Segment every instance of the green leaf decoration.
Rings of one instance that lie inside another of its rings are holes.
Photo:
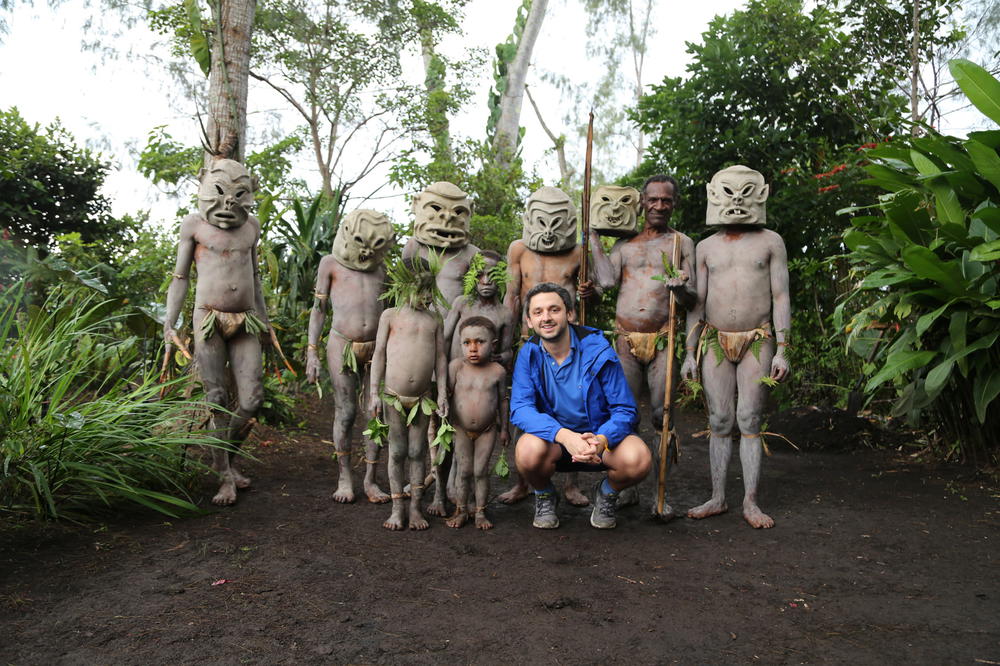
[[[770,376],[764,376],[758,377],[757,383],[773,388],[778,385],[778,381]]]
[[[481,275],[485,269],[485,259],[481,253],[476,253],[470,261],[468,269],[463,277],[463,294],[470,303],[476,299],[476,287]]]
[[[431,443],[432,447],[438,447],[438,452],[434,464],[439,465],[443,462],[447,452],[452,451],[452,444],[455,430],[446,419],[442,418],[434,439]]]
[[[437,409],[437,405],[435,401],[427,397],[425,397],[420,400],[420,406],[423,414],[429,416]]]
[[[760,362],[760,351],[764,342],[764,338],[757,338],[750,345],[749,349],[754,356],[757,361]],[[769,386],[772,384],[768,384]]]
[[[493,473],[502,479],[508,479],[510,471],[505,446],[501,450],[493,469]]]
[[[411,425],[416,416],[420,411],[420,401],[419,401],[411,407],[408,414],[407,413],[406,424],[407,426]]]
[[[383,446],[387,438],[389,430],[388,425],[376,417],[368,421],[366,430],[363,431],[363,436],[369,439],[381,448]]]
[[[210,310],[203,320],[200,327],[203,335],[203,339],[208,340],[213,334],[215,329],[216,313],[214,310]]]
[[[349,341],[345,340],[345,345],[342,354],[342,364],[341,369],[345,374],[348,372],[356,374],[358,373],[358,364],[356,354],[354,353],[353,344]]]
[[[966,59],[954,59],[949,62],[949,69],[956,82],[969,99],[982,113],[995,122],[1000,124],[1000,83],[983,68]]]

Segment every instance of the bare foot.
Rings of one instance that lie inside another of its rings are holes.
[[[455,514],[446,521],[447,526],[453,528],[460,528],[467,522],[469,515],[465,509],[456,508]]]
[[[237,497],[236,487],[234,479],[231,478],[223,480],[217,493],[212,500],[213,505],[227,506],[235,504]]]
[[[353,503],[355,500],[355,493],[354,493],[352,480],[346,475],[342,475],[338,482],[338,487],[333,496],[333,501],[340,503]]]
[[[478,511],[475,515],[475,524],[476,528],[483,530],[487,530],[492,529],[494,525],[487,517],[485,511]]]
[[[400,503],[399,507],[394,505],[390,517],[383,523],[383,527],[390,530],[399,531],[405,529],[405,521],[403,515],[403,507]]]
[[[581,507],[587,506],[590,504],[590,500],[584,495],[576,485],[568,484],[564,486],[563,491],[564,496],[569,503],[574,506]]]
[[[429,523],[419,511],[411,511],[409,518],[409,528],[412,530],[425,530],[429,528]]]
[[[766,529],[774,526],[774,520],[770,517],[762,512],[756,504],[749,504],[745,503],[743,512],[744,518],[751,526],[757,529]]]
[[[514,487],[499,496],[498,499],[501,503],[508,504],[514,504],[528,497],[530,491],[526,483],[519,480]]]
[[[443,517],[447,516],[445,505],[442,499],[435,498],[427,507],[426,512],[431,515]]]
[[[639,503],[639,497],[637,488],[635,486],[631,486],[623,490],[619,494],[616,507],[620,509],[631,505],[635,505]]]
[[[250,487],[251,483],[251,479],[242,474],[239,470],[231,466],[230,469],[235,485],[239,489],[245,489]]]
[[[377,484],[366,481],[364,484],[364,490],[369,502],[372,503],[381,504],[390,501],[390,496],[379,488]]]
[[[690,509],[687,513],[688,517],[694,519],[701,519],[720,514],[727,511],[728,507],[725,501],[712,499],[707,502],[697,507]]]

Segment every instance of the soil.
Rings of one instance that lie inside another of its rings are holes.
[[[449,529],[436,517],[428,531],[391,533],[381,527],[389,508],[364,501],[344,506],[331,501],[337,471],[328,445],[330,404],[314,401],[305,408],[307,423],[302,432],[281,433],[259,429],[248,470],[255,482],[234,507],[174,521],[148,514],[122,514],[99,526],[8,524],[0,529],[0,662],[5,663],[538,663],[1000,663],[1000,585],[997,565],[1000,536],[1000,493],[959,467],[930,467],[909,456],[914,448],[872,449],[872,445],[894,440],[877,426],[822,410],[775,415],[767,427],[796,443],[798,450],[772,435],[763,470],[761,504],[777,521],[771,530],[753,530],[740,518],[741,474],[737,455],[729,469],[729,513],[697,522],[683,517],[666,524],[648,517],[655,479],[641,485],[642,505],[621,511],[617,530],[591,529],[588,510],[561,506],[561,528],[546,532],[531,528],[532,502],[489,506],[495,530]],[[707,437],[692,437],[706,427],[703,415],[687,412],[679,416],[683,453],[669,480],[669,500],[683,511],[709,496]],[[494,494],[510,484],[494,479]],[[215,490],[206,477],[203,498]],[[600,477],[582,475],[588,488]]]

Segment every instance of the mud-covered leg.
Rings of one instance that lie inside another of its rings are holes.
[[[438,446],[431,450],[431,461],[432,473],[430,477],[431,481],[434,485],[434,496],[427,508],[427,514],[442,517],[447,516],[446,503],[446,487],[448,480],[452,454],[447,451],[439,465],[437,461],[439,454]],[[426,418],[426,441],[431,442],[435,437],[439,421],[436,413]],[[426,483],[426,480],[421,480],[421,483]]]
[[[459,428],[454,434],[454,461],[453,470],[456,476],[455,511],[451,518],[446,522],[448,526],[454,528],[462,527],[468,520],[469,513],[467,508],[470,482],[473,472],[473,445],[465,431]]]
[[[327,348],[328,365],[333,389],[334,407],[334,417],[332,431],[332,437],[337,455],[339,474],[337,488],[333,496],[334,501],[341,503],[352,503],[355,499],[351,462],[351,433],[357,409],[356,397],[357,379],[355,373],[343,371],[343,352],[345,345],[351,343],[332,333]]]
[[[226,367],[227,353],[225,342],[217,334],[206,340],[200,337],[200,324],[204,314],[196,308],[193,325],[196,332],[195,358],[199,374],[203,383],[208,403],[222,407],[228,406],[227,375],[228,371]],[[218,505],[233,505],[236,501],[236,483],[231,467],[231,451],[223,448],[212,448],[212,467],[219,476],[220,486],[211,503]],[[229,435],[228,419],[225,413],[213,408],[210,413],[209,428],[211,433],[231,446]]]
[[[236,390],[237,404],[234,415],[230,419],[229,439],[237,448],[230,455],[230,472],[237,488],[244,489],[250,486],[251,480],[240,472],[234,464],[239,445],[246,439],[253,425],[252,420],[257,413],[263,401],[263,372],[261,360],[261,346],[257,336],[242,334],[229,342],[230,363]]]
[[[496,427],[482,434],[474,444],[474,453],[473,470],[475,481],[475,525],[478,529],[485,530],[492,529],[493,524],[486,515],[486,507],[489,500],[491,470],[489,464],[498,434]]]
[[[736,415],[741,435],[740,450],[745,494],[743,504],[743,517],[754,528],[769,528],[774,526],[773,519],[761,511],[757,503],[757,499],[761,462],[762,443],[760,437],[760,425],[768,388],[760,382],[760,377],[769,375],[773,350],[772,344],[763,344],[759,351],[759,360],[750,352],[743,358],[737,370],[738,396]]]
[[[408,428],[408,443],[410,491],[409,526],[410,530],[426,530],[430,525],[421,511],[421,500],[424,488],[425,460],[427,453],[427,431],[429,418],[421,412]]]
[[[659,469],[660,436],[662,431],[666,388],[666,369],[668,357],[668,351],[664,349],[659,351],[647,367],[646,377],[652,411],[652,419],[653,429],[657,436],[649,442],[653,460],[653,467],[654,471]],[[658,514],[661,519],[669,520],[675,517],[675,511],[667,501],[669,493],[665,490],[663,514]],[[659,488],[658,483],[653,485],[652,494],[652,512],[656,512]],[[680,380],[679,362],[675,362],[673,387],[675,392]],[[669,459],[667,469],[669,477],[670,463]]]
[[[508,504],[514,504],[526,498],[530,493],[530,487],[526,480],[522,478],[518,472],[514,486],[507,491],[499,495],[498,499],[501,503]],[[511,441],[517,442],[523,433],[520,429],[512,425],[511,428]]]
[[[381,504],[390,501],[390,496],[377,485],[376,474],[380,449],[378,445],[368,437],[363,438],[365,450],[365,460],[366,468],[363,483],[363,488],[369,502]],[[367,363],[364,369],[363,387],[359,397],[361,414],[368,414],[367,396],[369,395],[371,366]]]
[[[642,392],[643,384],[643,367],[632,354],[625,336],[621,334],[616,341],[616,350],[629,387],[634,399],[638,402]],[[630,486],[622,491],[619,495],[617,504],[618,508],[639,504],[638,486]],[[658,427],[654,421],[654,428]],[[655,458],[655,447],[653,451]]]
[[[710,351],[702,361],[702,376],[709,413],[710,437],[709,451],[712,486],[712,497],[706,502],[689,510],[687,514],[689,518],[705,518],[725,512],[728,507],[725,500],[725,489],[726,475],[731,454],[732,442],[732,429],[735,423],[735,408],[736,368],[732,363],[725,359],[718,361]]]
[[[388,470],[392,507],[390,517],[383,524],[384,528],[392,530],[403,530],[406,526],[405,512],[406,508],[406,500],[403,493],[404,481],[404,469],[408,451],[408,433],[403,416],[393,407],[388,405],[383,402],[382,411],[389,429],[388,440]]]

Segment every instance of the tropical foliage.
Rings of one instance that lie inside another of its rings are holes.
[[[839,309],[839,324],[846,324],[850,341],[863,353],[872,343],[874,327],[886,331],[876,371],[866,385],[869,392],[891,383],[898,391],[894,412],[916,419],[924,415],[926,424],[938,431],[942,445],[959,449],[963,457],[978,464],[996,463],[1000,444],[1000,349],[1000,267],[1000,130],[973,132],[964,140],[929,132],[926,136],[901,140],[867,150],[869,182],[888,191],[867,214],[852,218],[852,227],[844,234],[855,287]],[[990,119],[1000,124],[1000,83],[980,67],[964,59],[951,62],[952,75],[973,104]]]

